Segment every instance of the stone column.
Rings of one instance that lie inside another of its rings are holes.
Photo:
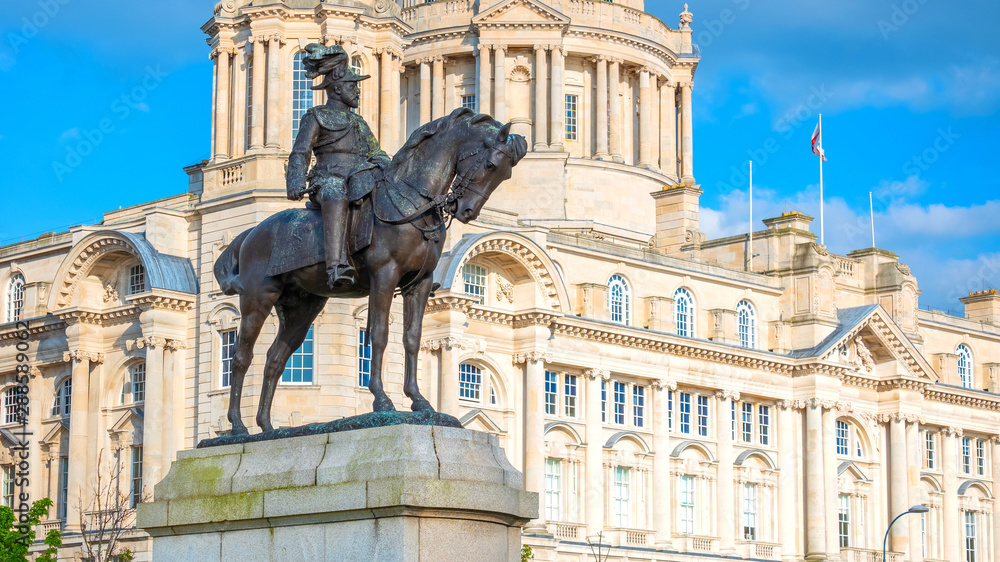
[[[269,86],[266,93],[267,97],[266,105],[267,109],[265,136],[265,147],[271,149],[278,149],[280,145],[281,118],[280,113],[280,94],[281,90],[280,77],[280,44],[283,39],[276,35],[272,35],[268,40],[267,67],[267,82]]]
[[[670,475],[670,458],[671,450],[668,414],[668,393],[676,389],[676,383],[658,380],[653,383],[654,394],[653,399],[653,450],[654,454],[652,475],[653,527],[656,533],[655,545],[660,549],[672,549],[672,494],[673,490]]]
[[[834,410],[835,402],[824,402],[820,405],[824,410],[822,414],[822,423],[823,491],[825,492],[826,550],[827,560],[839,560],[839,532],[837,527],[838,515],[838,486],[837,488],[839,462],[836,453],[836,428],[837,410]]]
[[[145,395],[144,410],[143,454],[144,481],[158,483],[164,474],[164,428],[169,425],[169,417],[165,415],[163,390],[164,386],[164,353],[166,341],[163,337],[147,336],[145,340],[147,346],[146,357],[146,386],[148,391]]]
[[[36,367],[29,368],[27,427],[33,430],[41,428],[43,395],[50,394],[43,388],[42,371]],[[37,435],[33,438],[27,439],[27,450],[11,449],[16,465],[20,462],[22,454],[28,454],[29,464],[33,467],[38,466],[36,459],[41,460],[41,447],[39,441],[46,435]],[[20,492],[28,492],[32,498],[45,497],[45,488],[44,481],[39,477],[41,470],[33,474],[34,478],[29,478],[28,486],[14,488]],[[10,432],[20,439],[20,429],[15,429]],[[47,416],[51,412],[45,412]],[[54,512],[50,509],[50,515]]]
[[[398,73],[393,71],[392,52],[390,48],[381,48],[380,53],[380,67],[379,72],[381,91],[379,112],[380,116],[380,133],[379,142],[382,147],[391,149],[394,142],[392,132],[396,122],[391,108],[396,104],[392,96],[394,76],[398,77]]]
[[[603,56],[599,56],[596,63],[597,69],[596,104],[596,149],[595,158],[605,160],[610,158],[608,140],[609,115],[608,108],[608,62],[607,58]]]
[[[669,81],[664,83],[660,90],[660,168],[663,174],[673,177],[677,177],[676,140],[676,92],[674,83]]]
[[[506,109],[506,82],[505,59],[507,46],[503,45],[493,45],[495,60],[494,68],[495,74],[494,113],[493,117],[498,121],[505,124],[507,120]]]
[[[229,159],[230,147],[230,60],[232,53],[229,47],[220,47],[215,50],[216,64],[215,133],[215,147],[214,160]]]
[[[643,67],[640,72],[639,77],[640,117],[639,166],[644,168],[651,169],[655,167],[652,154],[653,134],[652,109],[653,101],[650,80],[651,82],[650,69]]]
[[[546,53],[549,47],[545,45],[534,45],[535,59],[535,78],[534,82],[535,94],[534,131],[534,151],[547,150],[548,142],[546,109],[548,98],[548,85]],[[552,110],[555,111],[555,105]]]
[[[432,120],[432,114],[431,110],[432,104],[431,71],[431,59],[425,58],[420,61],[420,125],[425,124]]]
[[[490,61],[490,45],[480,44],[478,52],[479,69],[478,84],[478,91],[477,100],[479,113],[491,114],[491,99],[492,95],[491,88],[491,81],[492,79]]]
[[[163,397],[164,395],[164,415],[179,427],[173,427],[171,431],[164,431],[164,476],[169,469],[170,464],[176,457],[177,452],[184,449],[184,437],[185,433],[183,425],[184,415],[185,369],[186,343],[180,340],[166,340],[165,351]],[[156,484],[151,479],[148,484]]]
[[[86,352],[82,350],[75,350],[64,354],[64,359],[72,364],[72,379],[69,450],[70,467],[68,473],[66,532],[80,532],[81,526],[80,510],[78,506],[81,496],[89,490],[89,475],[92,469],[89,465],[88,453],[90,437],[87,430],[90,411],[89,401],[90,391],[90,376],[91,362],[98,363],[103,362],[103,354]]]
[[[907,485],[907,464],[905,426],[905,422],[900,415],[894,414],[889,424],[889,520],[908,510],[909,504]],[[889,549],[898,552],[908,552],[909,546],[909,530],[907,517],[902,517],[892,526]]]
[[[735,503],[733,469],[732,404],[739,400],[739,393],[731,390],[716,391],[716,434],[718,445],[717,457],[718,463],[717,493],[718,531],[720,539],[720,553],[724,556],[735,556]]]
[[[525,415],[524,444],[525,450],[523,471],[525,490],[539,493],[539,518],[528,523],[526,532],[545,532],[545,509],[544,476],[545,461],[544,412],[544,353],[539,351],[515,354],[513,358],[514,364],[525,364],[525,378],[524,409]]]
[[[1000,490],[1000,437],[993,435],[990,439],[990,444],[992,456],[992,470],[994,497],[993,516],[992,520],[993,524],[992,534],[994,551],[993,552],[993,561],[1000,561],[1000,526],[1000,500],[997,496],[997,491]]]
[[[458,375],[459,367],[457,359],[458,352],[456,348],[460,344],[452,338],[446,338],[442,343],[440,350],[441,358],[440,365],[441,371],[439,379],[441,383],[441,400],[439,410],[450,415],[457,416],[459,412],[458,406],[459,400],[459,379]]]
[[[586,455],[585,519],[587,537],[595,537],[603,529],[604,517],[604,498],[605,494],[603,468],[603,423],[601,417],[601,384],[609,379],[609,371],[601,369],[591,369],[586,372],[587,379],[586,398],[586,423],[585,438],[587,442]]]
[[[551,75],[551,97],[552,101],[550,110],[551,122],[551,136],[550,149],[556,151],[564,151],[565,127],[564,69],[564,59],[565,55],[562,47],[557,46],[552,48],[551,61],[552,68]]]
[[[445,114],[444,85],[444,58],[441,56],[435,56],[433,60],[432,89],[432,119],[442,118]]]
[[[824,461],[823,416],[822,407],[818,400],[810,400],[805,409],[806,422],[805,451],[805,506],[806,560],[826,560],[826,500],[824,476]]]
[[[621,84],[620,59],[612,59],[609,72],[609,92],[610,104],[609,119],[610,123],[609,132],[610,155],[612,160],[616,162],[624,162],[622,154],[622,100],[620,94]]]
[[[693,151],[692,118],[691,95],[692,84],[689,82],[681,85],[682,91],[682,103],[681,101],[682,119],[682,182],[691,184],[695,183],[693,172]]]
[[[911,416],[906,426],[905,434],[906,454],[906,470],[907,508],[919,504],[920,476],[922,464],[921,460],[919,434],[919,424],[915,416]],[[910,517],[909,530],[909,562],[923,562],[921,528],[919,516]]]
[[[943,537],[944,550],[943,555],[944,560],[964,560],[962,547],[964,534],[964,523],[961,516],[957,492],[959,484],[958,475],[958,464],[959,455],[957,441],[962,435],[962,429],[950,427],[942,431],[943,440],[940,456],[942,461],[943,483],[944,493],[942,501],[942,528],[940,532]]]
[[[802,482],[796,473],[796,453],[799,449],[799,444],[794,441],[794,420],[793,403],[789,401],[782,401],[777,404],[777,436],[779,479],[778,486],[778,510],[777,514],[778,524],[778,541],[781,545],[782,559],[794,559],[796,540],[796,530],[799,523],[796,507],[796,491]]]
[[[265,42],[263,37],[255,37],[253,45],[253,57],[251,113],[251,122],[246,125],[251,128],[251,150],[261,150],[264,145],[264,113],[265,109],[264,100],[266,88],[266,78],[267,72],[265,52]]]

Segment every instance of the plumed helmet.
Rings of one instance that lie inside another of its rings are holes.
[[[305,68],[305,76],[311,79],[321,75],[325,77],[321,84],[312,87],[313,90],[322,90],[334,82],[363,81],[371,76],[356,74],[351,66],[349,56],[341,45],[326,46],[319,43],[310,43],[305,48],[306,54],[303,58],[303,64]]]

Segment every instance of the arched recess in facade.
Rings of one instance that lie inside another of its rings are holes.
[[[435,272],[435,281],[441,285],[440,290],[449,292],[457,283],[461,288],[463,267],[472,260],[480,256],[497,256],[515,263],[533,280],[541,300],[533,307],[565,312],[569,311],[571,307],[564,281],[550,256],[537,243],[521,234],[511,231],[495,231],[485,233],[465,235],[452,250],[443,256]]]
[[[186,258],[159,253],[139,234],[109,230],[98,230],[87,235],[70,250],[57,271],[48,303],[49,310],[57,310],[80,305],[80,284],[98,263],[111,257],[127,255],[134,257],[145,269],[145,290],[163,290],[194,294],[198,293],[196,276],[190,261]]]

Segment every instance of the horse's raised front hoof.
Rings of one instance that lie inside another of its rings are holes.
[[[375,398],[373,405],[373,411],[378,412],[391,411],[395,411],[395,408],[392,402],[387,396],[384,395],[379,397]]]
[[[414,399],[411,406],[411,410],[415,412],[422,411],[429,411],[433,412],[434,409],[427,399],[419,395],[418,397]]]

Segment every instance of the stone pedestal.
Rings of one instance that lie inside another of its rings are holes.
[[[181,451],[164,480],[155,486],[153,502],[139,505],[138,525],[153,537],[153,555],[156,562],[329,560],[344,561],[445,561],[511,562],[520,560],[521,525],[538,516],[538,495],[523,491],[523,476],[509,463],[496,438],[471,430],[433,426],[400,425]]]

